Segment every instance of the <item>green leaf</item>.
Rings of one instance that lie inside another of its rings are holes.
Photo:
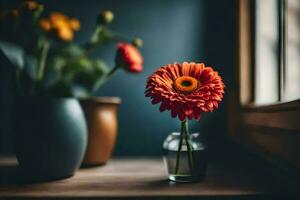
[[[75,44],[70,44],[66,45],[63,49],[62,47],[61,50],[57,53],[60,54],[62,56],[69,57],[67,58],[81,56],[83,52],[83,49],[79,46]]]
[[[100,72],[98,73],[107,73],[109,70],[106,63],[102,60],[100,59],[95,59],[94,62],[95,70],[98,71]]]
[[[27,73],[32,80],[36,80],[37,74],[37,59],[36,57],[27,55],[24,59],[24,68]]]
[[[80,62],[81,64],[79,70],[75,72],[72,81],[74,84],[79,85],[87,90],[91,92],[99,80],[101,80],[105,78],[105,76],[108,72],[108,68],[106,64],[101,60],[100,59],[96,59],[94,60],[90,60],[89,59],[88,64],[84,62]]]
[[[72,96],[81,97],[85,97],[91,95],[92,90],[99,81],[99,80],[103,79],[108,72],[108,68],[104,61],[97,59],[93,59],[89,57],[84,55],[83,50],[80,46],[71,44],[64,47],[55,51],[55,56],[52,57],[51,62],[48,63],[48,69],[53,69],[58,75],[55,81],[55,85],[51,84],[51,90],[62,95],[62,93],[66,93],[63,95],[66,96],[72,93]],[[58,90],[59,86],[65,89]]]
[[[74,44],[71,44],[55,50],[55,56],[52,57],[50,64],[52,66],[48,66],[53,68],[58,72],[62,71],[67,65],[71,64],[75,61],[80,57],[81,57],[83,53],[83,49],[79,46]]]
[[[64,57],[60,56],[56,56],[55,59],[54,57],[50,63],[50,66],[45,68],[53,67],[55,71],[60,72],[64,67],[65,66],[67,65],[67,59]]]
[[[97,25],[93,34],[89,43],[89,45],[94,45],[98,43],[102,43],[101,42],[104,38],[104,26],[100,25],[98,25],[98,27]]]
[[[22,69],[24,66],[24,52],[22,48],[14,44],[8,42],[2,41],[0,41],[0,50],[5,56],[7,58],[9,62],[18,68]]]
[[[115,36],[113,32],[112,32],[104,26],[102,25],[97,25],[92,36],[90,40],[86,45],[86,49],[89,50],[97,48],[103,44],[104,43],[110,41],[108,40],[113,40]]]

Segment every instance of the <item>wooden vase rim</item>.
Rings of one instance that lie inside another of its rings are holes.
[[[101,97],[91,97],[80,99],[78,99],[82,102],[91,102],[98,103],[113,104],[117,104],[117,105],[121,104],[122,101],[121,98],[117,97],[107,97],[103,96]]]
[[[18,96],[17,99],[26,100],[75,100],[73,99],[77,100],[77,98],[75,97],[61,97],[57,96],[59,97],[51,96]]]

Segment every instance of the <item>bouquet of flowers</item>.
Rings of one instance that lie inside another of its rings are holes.
[[[8,11],[0,10],[0,56],[4,57],[12,66],[14,66],[16,85],[20,94],[27,96],[65,96],[86,97],[91,95],[119,69],[124,69],[129,72],[136,73],[141,72],[143,68],[143,58],[140,53],[138,48],[142,47],[142,40],[138,38],[130,40],[120,34],[109,29],[109,24],[113,21],[114,17],[113,13],[107,10],[100,13],[97,18],[94,29],[88,41],[83,44],[77,44],[73,41],[75,32],[79,31],[81,25],[79,20],[73,17],[69,17],[60,12],[53,12],[48,16],[44,16],[44,6],[33,0],[25,0],[17,7]],[[106,42],[117,42],[115,61],[115,67],[109,67],[103,59],[91,56],[94,51],[102,47]]]

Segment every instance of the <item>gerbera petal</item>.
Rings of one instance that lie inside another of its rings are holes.
[[[152,99],[152,103],[151,101],[152,104],[156,104],[162,101],[161,100],[160,98],[156,98]]]
[[[185,61],[182,65],[182,75],[185,76],[190,76],[190,64],[186,62]]]
[[[170,67],[168,68],[172,76],[173,80],[178,79],[176,78],[180,77],[180,75],[179,70],[177,65],[175,63],[174,67]]]
[[[172,108],[171,111],[171,115],[173,118],[177,117],[177,115],[178,113],[176,108]]]
[[[190,120],[194,119],[193,118],[193,113],[189,115],[186,117]]]
[[[200,78],[204,68],[204,64],[202,63],[198,64],[196,64],[195,72],[194,73],[194,77],[198,78],[197,79],[201,81]]]
[[[186,108],[184,111],[185,115],[189,115],[193,113],[193,109],[191,108]]]
[[[197,120],[201,119],[200,118],[200,115],[201,113],[199,109],[195,109],[193,113],[194,114],[194,118]]]
[[[169,102],[165,100],[164,102],[163,100],[160,106],[160,112],[162,112],[169,109],[170,105],[169,107]]]
[[[184,112],[180,112],[179,111],[178,116],[181,121],[184,121],[186,117],[185,113]]]
[[[215,108],[218,108],[218,102],[217,101],[213,101],[213,106],[214,104]]]

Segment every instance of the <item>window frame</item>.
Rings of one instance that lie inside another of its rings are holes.
[[[255,75],[255,51],[254,38],[255,32],[254,5],[253,0],[238,0],[237,35],[238,35],[237,48],[236,73],[236,87],[231,95],[229,103],[229,133],[231,138],[236,142],[281,168],[285,172],[300,172],[300,158],[298,155],[300,151],[300,124],[298,119],[300,116],[300,99],[288,102],[281,102],[270,105],[255,105],[254,77]],[[285,61],[285,52],[280,51],[280,69],[279,73],[280,79],[280,87],[284,89],[284,69],[283,65]],[[282,33],[282,37],[285,37],[285,31],[281,29]],[[280,39],[281,45],[285,45],[285,41]],[[284,92],[282,89],[280,95],[282,100]],[[284,16],[280,16],[284,21]],[[283,15],[282,10],[280,15]]]

